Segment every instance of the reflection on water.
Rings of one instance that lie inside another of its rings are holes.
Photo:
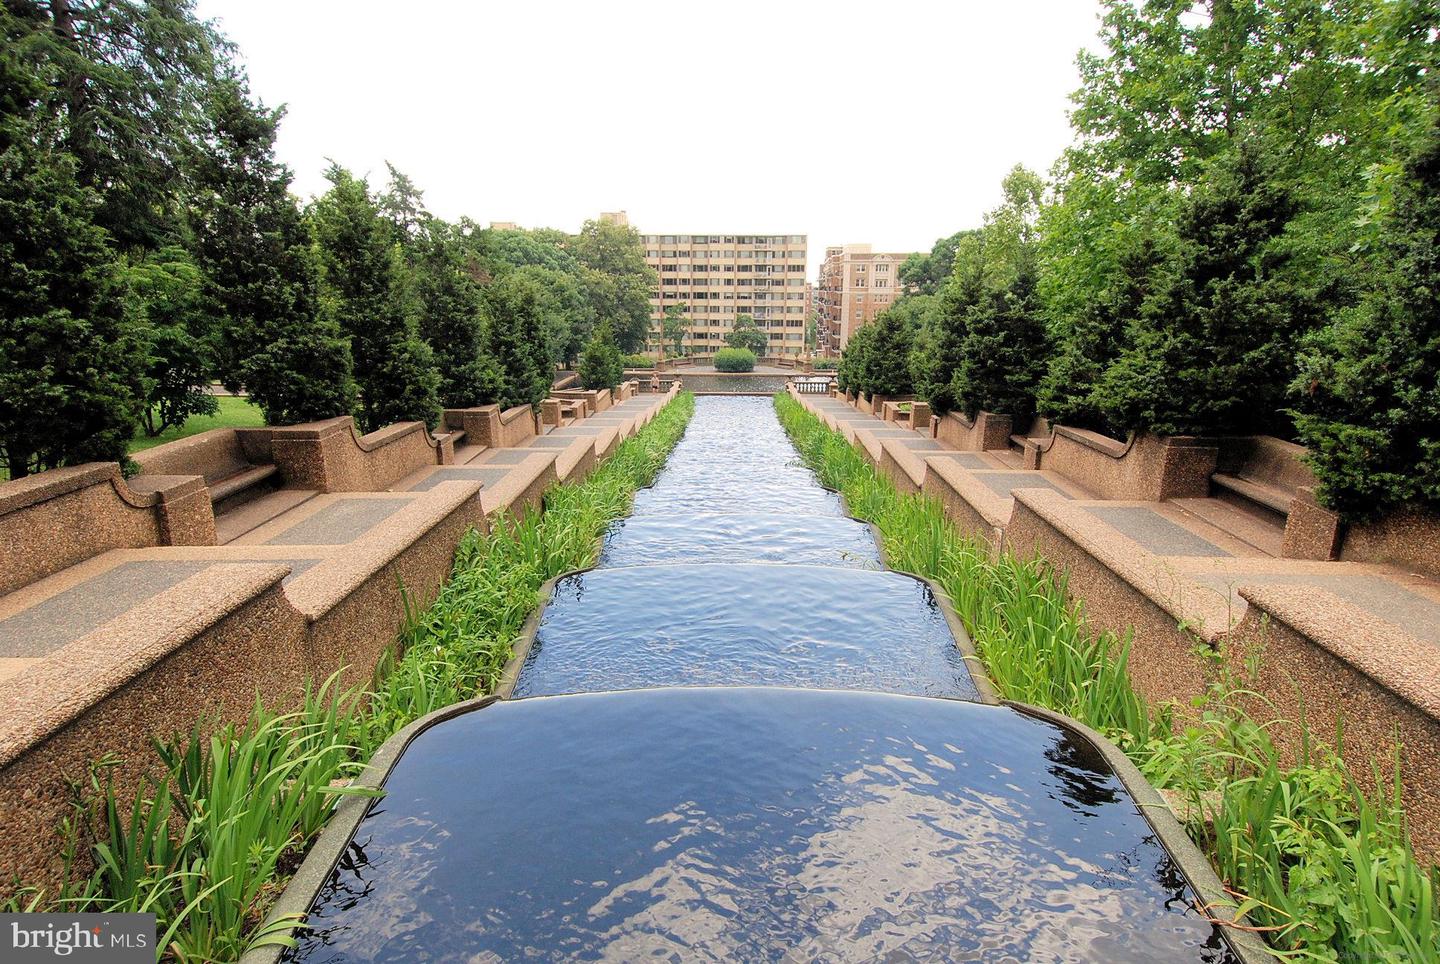
[[[1005,708],[889,695],[782,689],[693,688],[532,699],[500,703],[435,726],[412,743],[320,900],[296,958],[309,961],[562,959],[847,960],[921,956],[991,960],[1222,961],[1230,958],[1213,928],[1188,907],[1183,883],[1115,777],[1069,733]]]
[[[443,960],[865,960],[919,957],[983,960],[1227,961],[1230,954],[1215,929],[1196,915],[1181,875],[1095,747],[1007,708],[971,703],[977,692],[936,602],[924,583],[882,569],[874,539],[799,463],[766,398],[700,398],[690,427],[654,486],[638,494],[633,515],[607,533],[600,568],[559,581],[517,685],[517,699],[452,719],[425,732],[405,751],[313,908],[310,931],[290,957],[311,962]]]

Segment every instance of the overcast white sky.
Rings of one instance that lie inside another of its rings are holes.
[[[723,3],[631,2],[386,3],[360,0],[199,0],[199,10],[238,44],[259,97],[289,106],[278,144],[302,197],[323,190],[327,156],[383,184],[387,159],[416,180],[435,213],[573,230],[600,211],[625,210],[641,232],[808,234],[812,268],[826,244],[870,242],[879,250],[926,250],[936,238],[975,224],[998,199],[999,180],[1018,161],[1044,171],[1070,139],[1066,113],[1078,79],[1073,61],[1080,47],[1096,47],[1096,0],[889,0],[871,3],[727,0]]]

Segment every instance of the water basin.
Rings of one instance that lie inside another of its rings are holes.
[[[521,960],[864,960],[924,957],[953,960],[1233,961],[1218,930],[1193,909],[1194,894],[1096,748],[1066,730],[1004,707],[890,695],[789,689],[697,688],[502,701],[432,726],[409,744],[312,907],[311,927],[288,957],[298,961]]]

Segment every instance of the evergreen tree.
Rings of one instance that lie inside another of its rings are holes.
[[[869,363],[868,356],[874,333],[873,326],[863,326],[852,333],[843,350],[836,372],[837,384],[841,391],[850,394],[864,394],[869,392],[865,378]]]
[[[1298,336],[1315,325],[1315,307],[1300,283],[1283,235],[1298,209],[1296,197],[1278,177],[1258,141],[1246,141],[1239,150],[1216,159],[1202,181],[1181,204],[1176,225],[1176,257],[1161,267],[1136,316],[1128,321],[1124,348],[1101,378],[1094,398],[1111,426],[1169,434],[1209,434],[1288,433],[1284,414],[1286,387],[1294,377]]]
[[[615,390],[624,377],[624,366],[621,354],[615,340],[611,326],[608,322],[602,322],[596,329],[579,360],[578,373],[583,387],[591,390],[604,389]]]
[[[866,328],[873,329],[868,340],[869,344],[860,379],[867,392],[881,395],[894,396],[911,394],[913,390],[909,361],[915,334],[915,322],[912,314],[898,304],[879,314]]]
[[[94,219],[122,249],[154,249],[177,239],[186,202],[181,192],[186,157],[194,151],[205,151],[206,110],[211,88],[224,70],[220,65],[228,52],[226,42],[196,16],[193,0],[6,0],[7,19],[20,28],[11,32],[7,48],[48,80],[34,107],[60,126],[60,147],[72,158],[77,182],[100,197]]]
[[[486,290],[490,321],[488,341],[491,353],[502,371],[502,386],[496,401],[506,408],[518,405],[538,406],[548,393],[553,381],[553,370],[549,362],[545,341],[545,329],[542,311],[543,293],[532,279],[514,273],[499,279]]]
[[[434,222],[428,239],[416,243],[418,250],[413,271],[413,286],[419,320],[419,331],[432,350],[440,379],[438,393],[441,404],[447,407],[467,407],[493,401],[499,395],[503,382],[502,374],[486,343],[487,322],[485,305],[480,287],[471,272],[462,249],[449,227]]]
[[[146,434],[154,438],[169,427],[183,425],[191,415],[214,415],[219,404],[207,385],[216,367],[211,315],[206,302],[204,277],[183,248],[167,247],[148,256],[120,261],[128,312],[144,333],[148,363],[149,391],[142,420]]]
[[[1082,306],[1068,324],[1059,326],[1059,335],[1037,390],[1037,409],[1042,416],[1067,425],[1123,434],[1127,426],[1109,424],[1104,414],[1105,407],[1098,383],[1125,347],[1127,324],[1139,315],[1143,302],[1160,276],[1165,255],[1160,240],[1152,233],[1135,239],[1117,238],[1122,247],[1117,256],[1117,267],[1096,298]]]
[[[956,407],[972,419],[982,410],[1010,415],[1017,426],[1027,426],[1034,413],[1034,393],[1046,360],[1046,335],[1036,291],[1036,273],[1033,264],[1021,262],[1007,282],[992,284],[966,313],[958,346],[959,363],[953,373],[949,391]]]
[[[912,382],[918,395],[925,399],[936,415],[946,414],[960,406],[954,392],[953,376],[963,360],[969,320],[985,295],[984,272],[980,252],[982,242],[977,234],[963,238],[955,259],[955,266],[936,299],[934,308],[916,341],[910,360]]]
[[[312,219],[331,311],[341,331],[349,336],[361,401],[361,423],[367,433],[398,421],[422,421],[433,427],[438,420],[440,379],[430,347],[418,337],[404,307],[399,265],[390,224],[382,216],[364,181],[335,164],[326,173],[333,187],[315,203]]]
[[[213,88],[209,106],[207,140],[214,148],[195,159],[191,179],[194,193],[190,226],[196,262],[206,276],[215,314],[221,319],[222,373],[230,390],[245,389],[271,425],[291,424],[352,413],[355,403],[349,350],[334,323],[320,316],[317,274],[303,217],[289,193],[290,172],[273,158],[275,134],[282,112],[251,104],[242,78],[232,77]]]
[[[1440,121],[1437,117],[1427,142],[1410,158],[1382,223],[1381,243],[1370,262],[1373,281],[1358,307],[1341,313],[1333,327],[1314,335],[1303,357],[1295,387],[1301,400],[1297,425],[1320,484],[1317,494],[1325,504],[1354,520],[1366,519],[1407,504],[1440,508]]]
[[[14,479],[38,470],[95,460],[122,460],[143,406],[145,354],[142,341],[124,317],[113,271],[114,258],[103,230],[94,221],[101,200],[78,181],[75,162],[58,148],[59,132],[38,108],[46,86],[18,57],[0,58],[0,462]],[[24,27],[0,10],[0,35],[8,47]]]

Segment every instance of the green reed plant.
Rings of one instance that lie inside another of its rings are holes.
[[[488,533],[468,532],[457,551],[453,574],[434,602],[422,610],[407,604],[406,625],[395,647],[381,660],[370,686],[341,690],[338,673],[318,686],[307,685],[297,709],[280,713],[257,701],[246,722],[218,726],[199,720],[189,733],[155,742],[156,768],[134,789],[122,790],[112,778],[113,760],[98,763],[77,802],[77,818],[66,827],[68,852],[84,847],[94,871],[49,895],[37,887],[16,887],[0,911],[74,910],[154,912],[162,932],[157,954],[179,961],[235,961],[251,947],[290,942],[291,920],[264,923],[266,911],[333,812],[337,795],[374,792],[349,785],[379,744],[425,713],[492,691],[546,581],[566,571],[593,565],[605,526],[628,511],[635,491],[654,479],[694,413],[693,395],[677,398],[583,482],[553,487],[545,496],[545,511],[498,519]]]
[[[1313,960],[1440,961],[1436,870],[1420,865],[1408,844],[1397,766],[1362,787],[1335,751],[1312,737],[1302,722],[1260,721],[1253,714],[1266,704],[1217,658],[1213,683],[1181,722],[1171,706],[1151,706],[1136,689],[1128,673],[1129,640],[1090,628],[1080,603],[1068,600],[1064,577],[1039,560],[1021,560],[961,535],[933,499],[899,493],[858,450],[788,395],[777,395],[776,412],[805,463],[826,486],[841,492],[852,514],[877,526],[889,566],[933,579],[948,594],[970,633],[988,675],[1003,697],[1060,711],[1105,733],[1133,759],[1152,783],[1171,792],[1191,835],[1211,857],[1243,921],[1266,937],[1279,955]],[[1281,727],[1297,727],[1298,761],[1286,762],[1273,735]]]

